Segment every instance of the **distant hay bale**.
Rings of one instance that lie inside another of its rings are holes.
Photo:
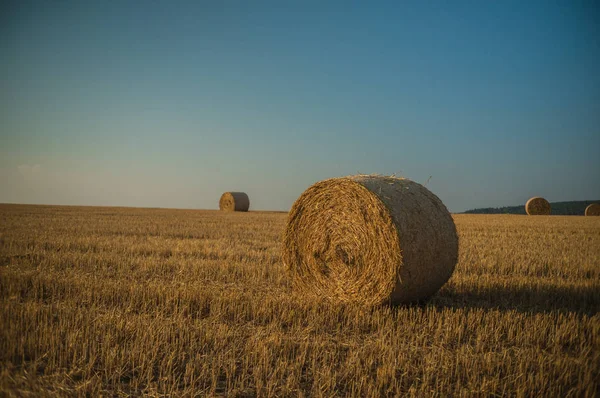
[[[220,210],[227,211],[240,211],[244,212],[248,211],[250,203],[249,198],[247,194],[243,192],[226,192],[222,194],[219,202],[219,206]]]
[[[600,204],[596,203],[593,203],[586,207],[585,212],[585,216],[600,216]]]
[[[283,261],[290,272],[293,286],[304,294],[367,305],[375,305],[387,302],[396,304],[420,301],[436,293],[453,273],[458,258],[458,237],[452,217],[440,199],[421,185],[412,181],[393,177],[358,175],[321,181],[308,188],[295,202],[290,212],[283,240]]]
[[[531,197],[526,203],[525,208],[527,215],[551,215],[551,206],[549,202],[545,199],[541,197]]]

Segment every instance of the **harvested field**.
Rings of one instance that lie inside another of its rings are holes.
[[[103,395],[310,396],[423,396],[438,395],[594,396],[600,387],[596,377],[600,372],[600,217],[454,215],[460,242],[458,265],[449,281],[426,305],[372,308],[335,304],[295,295],[281,258],[281,242],[287,218],[286,213],[234,212],[150,209],[0,205],[0,395]]]

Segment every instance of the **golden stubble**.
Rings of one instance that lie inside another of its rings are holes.
[[[315,300],[295,293],[281,259],[281,242],[287,213],[227,213],[212,211],[0,205],[0,393],[8,395],[99,395],[254,396],[428,396],[435,394],[467,396],[513,395],[518,396],[594,396],[600,387],[596,377],[600,372],[600,218],[454,215],[461,244],[458,263],[451,279],[426,305],[364,308]]]

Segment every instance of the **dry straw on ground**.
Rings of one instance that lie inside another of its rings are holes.
[[[534,197],[529,199],[526,203],[525,208],[527,215],[551,215],[551,206],[549,202],[545,199],[541,197]]]
[[[458,239],[453,219],[439,198],[421,185],[410,180],[383,176],[358,175],[321,181],[308,188],[295,202],[290,212],[284,237],[283,260],[291,273],[294,286],[299,291],[344,302],[355,302],[368,305],[415,302],[430,297],[450,278],[456,265],[458,252]]]
[[[250,203],[249,198],[247,194],[243,192],[225,192],[221,197],[219,202],[219,206],[220,210],[229,211],[241,211],[245,212],[248,211]]]
[[[594,203],[587,206],[587,208],[585,210],[585,215],[588,216],[600,216],[600,204],[596,203]]]

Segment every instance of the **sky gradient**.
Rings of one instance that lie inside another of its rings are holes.
[[[0,203],[105,205],[215,209],[222,191],[247,191],[252,209],[287,210],[306,188],[321,179],[359,173],[397,174],[427,185],[452,211],[523,204],[530,196],[542,196],[551,201],[600,199],[600,7],[595,1],[409,2],[371,2],[353,6],[345,2],[208,2],[204,1],[42,2],[6,2],[0,6]]]

